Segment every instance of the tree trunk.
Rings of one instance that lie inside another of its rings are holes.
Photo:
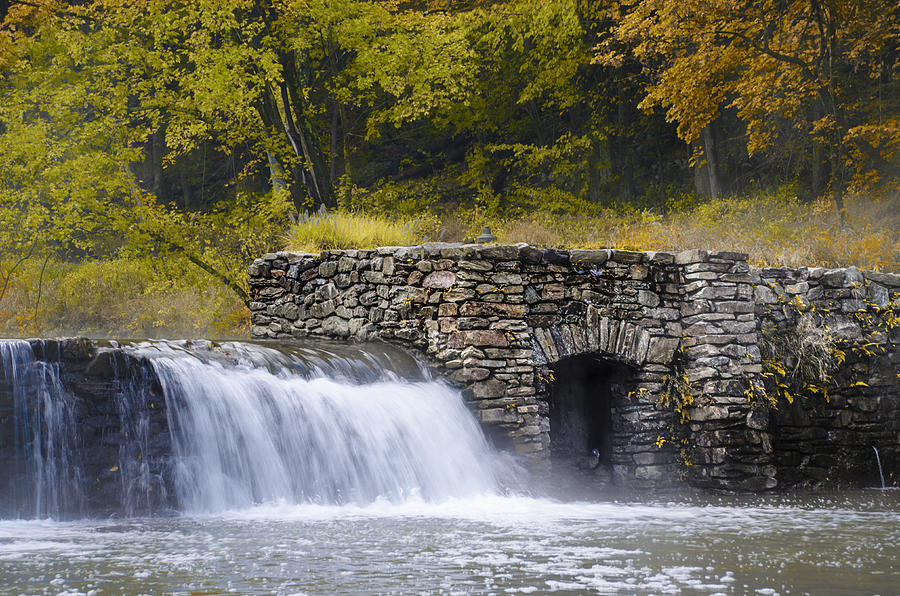
[[[844,215],[843,194],[844,190],[843,169],[841,150],[840,145],[837,144],[832,150],[832,179],[831,184],[832,198],[835,204],[836,208],[840,214],[842,223],[844,220]]]
[[[273,94],[268,88],[264,93],[261,94],[255,105],[268,135],[276,134],[277,131],[283,131],[285,128]],[[288,186],[295,209],[299,212],[304,209],[306,196],[303,191],[304,186],[300,186],[305,182],[302,173],[298,176],[295,172],[296,179]],[[282,180],[284,180],[284,171],[282,167],[281,172]],[[276,179],[273,172],[273,187],[276,183]],[[271,157],[272,155],[271,150],[266,153]],[[270,172],[272,172],[270,163]]]
[[[331,126],[330,133],[330,151],[329,180],[332,188],[336,187],[337,183],[338,144],[338,136],[339,114],[338,102],[336,100],[332,102]]]
[[[281,55],[285,78],[281,86],[281,92],[286,114],[285,129],[295,153],[304,159],[306,172],[308,176],[307,185],[314,199],[314,208],[324,205],[328,208],[337,207],[332,187],[327,176],[323,154],[319,143],[306,116],[305,102],[299,90],[301,82],[296,68],[294,52]]]
[[[719,173],[715,136],[711,128],[712,122],[703,129],[698,143],[692,145],[693,154],[700,152],[702,158],[694,165],[694,181],[695,191],[698,195],[711,197],[715,198],[721,196],[722,190]]]
[[[716,198],[721,196],[722,192],[722,188],[720,183],[718,150],[713,129],[713,123],[709,123],[703,130],[702,135],[707,168],[706,171],[709,181],[709,193],[711,197]]]
[[[275,155],[271,151],[267,151],[267,157],[270,173],[271,182],[273,190],[278,191],[283,191],[288,189],[287,183],[284,177],[284,171],[282,166]]]
[[[822,142],[814,140],[812,145],[811,160],[810,199],[815,200],[823,195],[825,188],[825,162]]]
[[[151,135],[152,183],[152,192],[160,202],[168,202],[170,198],[163,173],[162,163],[165,151],[165,127],[163,126]]]

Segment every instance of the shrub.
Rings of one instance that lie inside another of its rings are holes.
[[[597,214],[563,213],[538,210],[518,218],[481,218],[475,226],[490,225],[501,242],[527,242],[552,247],[610,248],[675,251],[695,248],[747,252],[753,265],[818,266],[834,267],[852,265],[867,269],[900,271],[900,213],[896,197],[877,200],[859,197],[848,199],[842,214],[833,203],[825,200],[806,205],[794,197],[775,194],[749,197],[716,199],[701,202],[683,201],[669,205],[666,210],[639,210],[631,208],[605,209]]]
[[[50,260],[41,279],[41,262],[32,261],[13,279],[0,307],[0,334],[10,336],[58,335],[83,335],[95,337],[244,337],[249,329],[249,315],[244,305],[234,292],[192,265],[176,258],[147,258],[95,260],[73,263]]]

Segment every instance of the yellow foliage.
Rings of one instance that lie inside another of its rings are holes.
[[[49,260],[41,281],[40,262],[30,262],[13,278],[0,306],[0,336],[78,335],[127,338],[160,337],[245,337],[249,329],[249,312],[234,292],[206,274],[177,259],[126,258],[71,263]]]

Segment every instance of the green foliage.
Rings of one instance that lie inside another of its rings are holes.
[[[36,290],[59,270],[86,261],[106,280],[106,266],[169,260],[194,268],[184,283],[214,283],[247,300],[243,268],[251,258],[280,246],[287,228],[305,210],[327,206],[333,214],[290,230],[290,243],[311,248],[470,239],[487,223],[506,241],[667,249],[701,246],[747,250],[757,262],[855,264],[884,268],[897,267],[896,217],[891,205],[897,154],[897,7],[879,0],[819,5],[794,2],[740,6],[732,3],[478,1],[449,3],[354,0],[90,0],[83,2],[35,1],[11,4],[0,32],[0,306],[19,326],[25,320],[8,305],[29,295],[32,313],[42,309]],[[701,180],[717,168],[740,199],[703,202],[695,194],[723,195]],[[846,184],[855,189],[879,188],[887,201],[841,200]],[[801,203],[820,196],[829,177],[836,192],[831,202]],[[767,197],[788,183],[791,196]]]
[[[233,292],[183,259],[173,258],[146,257],[87,261],[77,264],[50,260],[41,276],[41,262],[30,261],[14,280],[0,306],[0,334],[7,336],[62,335],[84,335],[98,337],[241,337],[249,330],[249,317],[246,308]]]

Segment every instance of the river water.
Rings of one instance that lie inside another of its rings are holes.
[[[862,490],[830,494],[737,497],[682,493],[640,494],[562,484],[548,490],[526,480],[514,460],[490,448],[457,392],[406,362],[404,371],[382,358],[276,352],[264,347],[230,344],[214,348],[159,342],[127,347],[150,361],[165,393],[174,459],[167,475],[176,505],[148,516],[134,503],[134,487],[153,487],[139,465],[122,494],[122,514],[100,517],[63,508],[7,508],[15,517],[0,521],[0,594],[401,594],[414,593],[789,594],[900,594],[900,491]],[[73,490],[73,475],[62,468],[80,469],[76,403],[45,365],[32,361],[23,342],[0,345],[0,381],[37,384],[35,389],[6,391],[30,421],[19,434],[23,477],[35,477],[16,493],[18,502]],[[145,398],[132,384],[123,384],[118,411],[129,429],[140,428]],[[135,445],[119,451],[123,471],[149,438],[137,436]],[[29,365],[42,374],[29,378]]]
[[[46,520],[0,521],[0,575],[3,593],[54,594],[217,594],[554,593],[651,594],[898,594],[899,588],[900,500],[895,492],[861,491],[835,496],[792,496],[780,502],[710,500],[706,503],[611,501],[569,503],[528,497],[483,496],[432,503],[411,500],[400,504],[380,502],[364,506],[264,505],[212,515],[181,515],[169,518],[59,522]]]

